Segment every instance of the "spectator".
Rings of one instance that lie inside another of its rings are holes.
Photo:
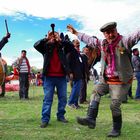
[[[37,72],[36,77],[36,86],[41,86],[42,84],[42,74],[39,72]]]
[[[16,68],[17,72],[18,70],[19,76],[19,88],[20,86],[19,93],[19,98],[22,99],[29,99],[28,91],[29,89],[29,80],[30,70],[30,66],[28,58],[26,56],[27,53],[26,50],[22,50],[21,53],[21,57],[16,59],[16,61],[12,64],[13,66],[14,72]]]
[[[80,44],[79,40],[75,39],[74,41],[73,39],[73,44],[75,49],[73,49],[75,50],[67,54],[67,58],[70,69],[70,80],[72,80],[72,88],[70,96],[68,101],[68,105],[71,109],[72,108],[78,109],[80,107],[78,103],[78,99],[80,94],[81,84],[83,77],[84,79],[83,74],[83,72],[84,68],[82,58],[80,54]]]
[[[80,92],[79,99],[79,103],[81,104],[88,103],[87,98],[87,85],[89,78],[89,68],[88,61],[89,49],[86,47],[84,47],[81,54],[83,67],[83,78],[82,79]]]
[[[132,53],[133,51],[132,62],[135,74],[137,81],[137,87],[135,97],[136,100],[140,100],[140,63],[139,50],[137,48],[133,49]]]

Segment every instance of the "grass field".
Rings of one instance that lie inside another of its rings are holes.
[[[55,94],[52,109],[52,113],[50,123],[48,127],[44,129],[40,128],[41,118],[41,112],[43,96],[43,92],[42,87],[30,87],[30,91],[29,95],[31,100],[25,101],[21,101],[18,96],[18,92],[12,92],[6,93],[6,98],[0,98],[0,139],[3,140],[101,140],[114,139],[106,137],[107,133],[111,130],[112,126],[112,121],[111,114],[109,106],[110,106],[110,98],[107,96],[102,97],[98,116],[97,121],[97,127],[94,129],[90,129],[86,127],[78,125],[76,121],[76,116],[86,116],[87,106],[89,105],[82,105],[82,108],[77,110],[71,109],[67,107],[66,110],[67,110],[66,117],[69,121],[69,124],[64,124],[56,120],[57,102],[57,97]],[[114,138],[117,140],[140,140],[140,102],[135,100],[129,99],[127,104],[122,104],[123,123],[122,134],[119,138]],[[88,85],[88,100],[90,97],[90,95],[93,88],[92,81]],[[133,96],[135,93],[136,87],[136,83],[134,80],[133,89]],[[68,86],[68,97],[70,93],[70,88]]]

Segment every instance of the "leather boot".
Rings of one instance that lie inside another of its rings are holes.
[[[0,99],[2,96],[3,98],[5,94],[1,93],[0,95]]]
[[[109,134],[108,133],[108,137],[116,137],[120,136],[121,132],[122,122],[122,115],[118,116],[113,116],[113,128]]]
[[[98,114],[98,109],[99,103],[95,101],[94,102],[93,100],[89,106],[87,113],[87,116],[84,118],[77,117],[77,122],[82,125],[88,126],[89,128],[94,129],[96,125],[96,118]]]

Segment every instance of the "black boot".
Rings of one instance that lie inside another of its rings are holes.
[[[0,95],[0,97],[4,97],[5,95],[5,82],[3,82],[3,84],[1,86],[2,91]]]
[[[98,114],[98,109],[99,103],[95,101],[92,101],[90,105],[89,106],[87,113],[87,116],[84,118],[77,117],[77,122],[82,125],[85,125],[92,129],[94,129],[96,125],[96,118]]]
[[[122,122],[122,116],[121,115],[119,116],[113,116],[113,127],[112,131],[108,134],[108,137],[116,137],[120,136],[121,132]]]
[[[4,97],[5,93],[1,93],[0,95],[0,99],[2,97]]]

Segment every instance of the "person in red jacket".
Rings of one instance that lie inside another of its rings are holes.
[[[50,120],[52,103],[53,103],[53,98],[55,90],[55,88],[57,89],[58,103],[58,110],[56,116],[57,116],[57,120],[63,123],[67,123],[68,122],[64,116],[66,112],[65,108],[67,103],[67,83],[66,74],[70,73],[69,72],[68,64],[67,63],[66,58],[66,54],[73,45],[72,44],[69,40],[65,40],[62,34],[61,35],[61,39],[58,32],[49,32],[46,38],[42,39],[38,41],[34,44],[35,49],[42,54],[44,59],[42,77],[43,81],[44,97],[42,109],[42,122],[40,126],[42,128],[44,128],[48,126]]]

